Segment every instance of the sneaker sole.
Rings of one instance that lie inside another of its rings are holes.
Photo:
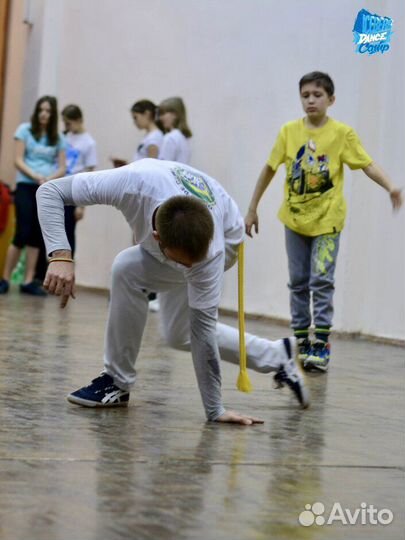
[[[291,340],[290,337],[291,352],[294,359],[297,370],[300,376],[300,383],[301,396],[302,400],[299,400],[296,394],[296,398],[299,402],[300,407],[303,409],[307,409],[310,405],[310,394],[306,384],[306,378],[301,366],[299,359],[299,353],[297,345],[296,340]]]
[[[83,399],[69,394],[66,399],[71,403],[85,407],[92,408],[100,408],[121,407],[128,407],[129,400],[125,402],[109,403],[106,404]]]

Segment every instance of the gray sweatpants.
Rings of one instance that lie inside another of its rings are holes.
[[[292,320],[291,325],[293,329],[308,329],[311,325],[310,297],[312,292],[313,314],[313,321],[316,328],[332,327],[333,310],[334,276],[339,245],[340,233],[323,235],[315,237],[308,237],[299,234],[285,227],[286,248],[288,257],[290,300],[290,307]]]
[[[123,251],[116,257],[112,269],[112,281],[111,296],[106,333],[104,363],[106,372],[114,378],[114,382],[122,389],[129,390],[135,381],[136,374],[135,366],[148,313],[148,292],[153,291],[159,292],[161,327],[161,332],[167,343],[173,347],[183,350],[190,350],[190,315],[188,305],[187,285],[183,273],[159,261],[140,246],[134,246]],[[277,370],[286,359],[286,352],[282,340],[271,341],[246,333],[247,367],[265,373]],[[239,364],[239,333],[237,329],[217,322],[217,340],[221,359]],[[235,282],[235,294],[238,289]],[[200,358],[201,363],[206,359]]]

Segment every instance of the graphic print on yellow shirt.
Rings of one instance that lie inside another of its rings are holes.
[[[296,158],[293,162],[290,174],[287,178],[287,182],[289,186],[290,195],[302,195],[312,193],[323,193],[333,187],[328,168],[329,159],[327,155],[316,155],[316,144],[311,138],[306,144],[301,147],[297,153]]]
[[[347,125],[329,118],[323,127],[315,129],[307,129],[304,119],[289,122],[282,127],[267,163],[275,172],[281,163],[285,164],[287,174],[284,191],[284,199],[278,215],[279,219],[290,229],[305,236],[316,236],[339,232],[343,229],[346,213],[346,205],[343,194],[343,165],[346,164],[352,169],[364,168],[373,161],[365,151],[355,131]]]

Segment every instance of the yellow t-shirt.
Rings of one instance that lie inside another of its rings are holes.
[[[363,148],[356,132],[349,126],[330,118],[323,127],[315,129],[307,129],[303,119],[292,121],[282,126],[267,163],[275,172],[281,163],[285,164],[287,174],[284,193],[284,200],[279,212],[278,217],[288,228],[305,236],[315,236],[337,232],[343,229],[346,213],[346,204],[343,193],[343,163],[354,169],[364,168],[373,161]]]

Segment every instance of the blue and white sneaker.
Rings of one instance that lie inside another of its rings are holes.
[[[113,378],[109,375],[103,372],[99,377],[95,378],[88,386],[79,389],[67,396],[68,401],[72,403],[87,407],[102,407],[127,406],[128,404],[130,394],[116,386],[113,382]]]
[[[316,371],[325,372],[328,370],[330,359],[330,344],[321,340],[317,340],[312,344],[311,351],[308,356],[303,363],[303,368],[307,371]]]
[[[305,384],[304,377],[299,366],[298,357],[298,351],[297,340],[294,336],[290,338],[284,338],[283,340],[288,359],[281,365],[274,377],[275,387],[277,388],[281,388],[286,384],[292,391],[302,408],[308,408],[310,404],[310,399],[309,392]]]

